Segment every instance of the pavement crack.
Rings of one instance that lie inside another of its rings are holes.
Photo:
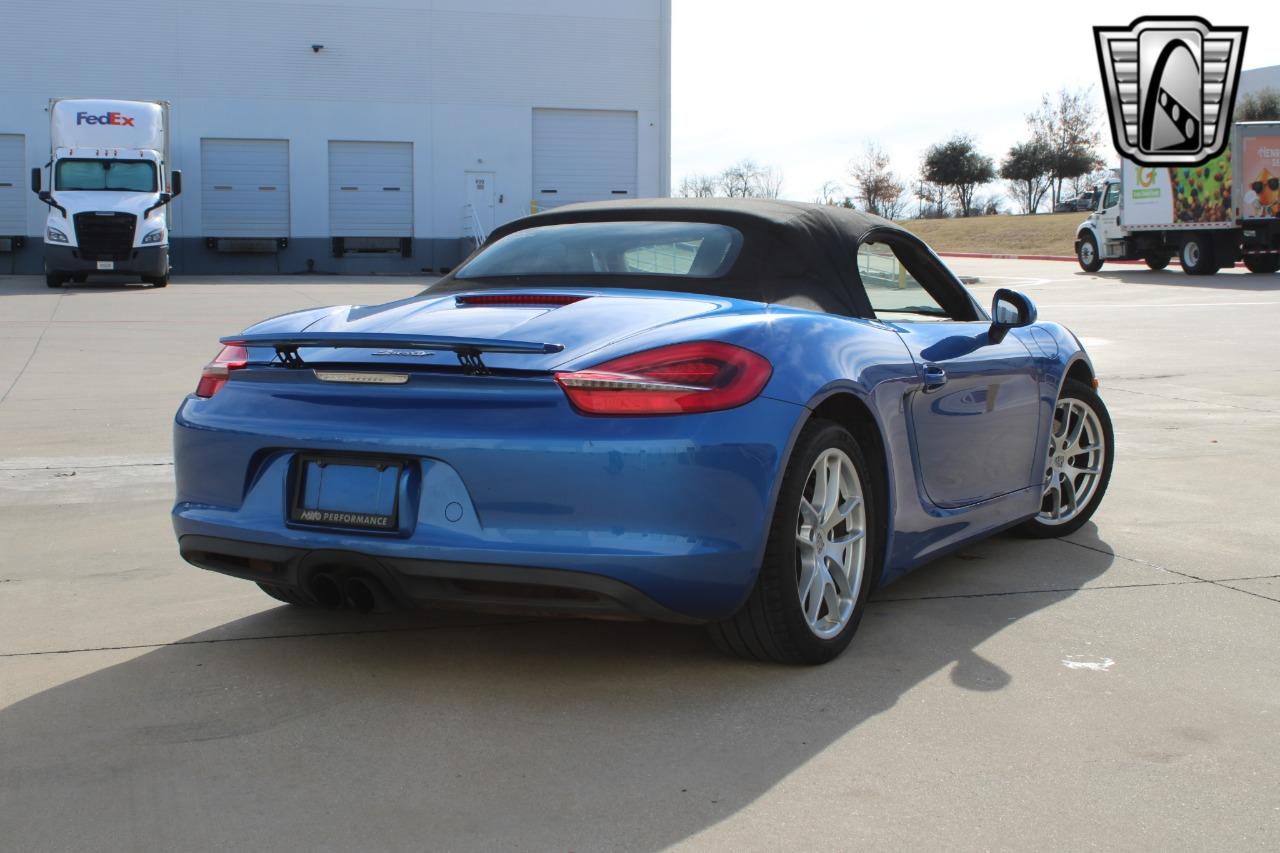
[[[1212,583],[1204,580],[1188,579],[1190,580],[1126,584],[1105,585],[1088,587],[1082,586],[984,592],[978,593],[960,593],[890,598],[878,598],[870,600],[870,604],[959,599],[975,599],[1010,596],[1083,592],[1168,586],[1175,585],[1191,585],[1197,583]]]
[[[1227,585],[1228,583],[1250,580],[1258,580],[1273,579],[1280,576],[1275,574],[1221,579],[1215,579],[1198,576],[1188,572],[1177,570],[1138,558],[1122,555],[1115,552],[1087,544],[1066,539],[1059,539],[1062,543],[1092,551],[1101,554],[1124,560],[1188,579],[1193,582],[1210,584],[1223,588],[1280,603],[1280,599],[1273,598],[1269,596]]]
[[[45,335],[54,321],[65,295],[65,290],[58,294],[56,303],[48,319],[44,324],[31,349],[26,360],[0,398],[0,405],[4,402],[23,376],[32,361],[42,342]]]
[[[1213,406],[1251,412],[1269,414],[1280,414],[1280,410],[1260,408],[1235,404],[1203,400],[1170,395],[1153,393],[1148,391],[1139,391],[1108,383],[1105,389],[1142,396],[1208,406]]]

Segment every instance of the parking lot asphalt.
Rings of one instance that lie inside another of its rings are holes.
[[[379,302],[416,293],[425,281],[393,278],[177,278],[167,290],[83,286],[52,292],[34,277],[0,277],[0,850],[368,850],[939,849],[1280,849],[1280,538],[1274,499],[1280,456],[1280,278],[1233,271],[1202,279],[1126,266],[1087,276],[1068,263],[961,259],[952,262],[985,301],[997,285],[1025,290],[1046,318],[1070,325],[1091,350],[1117,430],[1117,461],[1109,493],[1093,522],[1065,541],[986,540],[879,592],[850,651],[827,667],[797,669],[722,658],[695,628],[655,624],[436,614],[295,613],[246,583],[190,568],[178,558],[168,519],[171,495],[170,417],[222,336],[268,315],[320,304]]]

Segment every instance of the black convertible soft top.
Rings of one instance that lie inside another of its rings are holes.
[[[788,201],[753,199],[674,199],[645,199],[573,204],[516,220],[496,228],[479,251],[510,234],[530,228],[575,223],[623,221],[665,221],[714,223],[734,227],[743,234],[743,246],[735,262],[724,276],[717,278],[654,275],[617,277],[607,283],[612,286],[690,292],[773,303],[850,316],[869,315],[856,267],[857,244],[872,230],[890,230],[901,235],[909,233],[883,218],[839,207]],[[543,277],[525,276],[515,279],[455,279],[451,273],[429,289],[429,295],[500,286],[541,286],[551,283]],[[556,276],[561,285],[599,285],[606,276]]]

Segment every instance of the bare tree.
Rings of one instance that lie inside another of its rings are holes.
[[[918,178],[911,193],[917,201],[917,211],[916,218],[922,219],[945,218],[950,215],[947,195],[945,188]]]
[[[717,188],[717,179],[713,176],[695,173],[685,176],[682,180],[676,193],[681,197],[691,197],[702,198],[715,196]]]
[[[853,179],[857,199],[868,212],[891,219],[900,218],[905,207],[904,193],[906,187],[891,170],[889,156],[873,142],[868,142],[865,147],[862,158],[850,164],[850,173]]]
[[[782,170],[774,166],[760,167],[757,173],[755,183],[755,197],[775,199],[779,197],[783,181],[783,175]]]
[[[718,187],[720,195],[730,198],[745,198],[754,197],[759,167],[753,160],[746,159],[728,167],[721,172],[718,178]]]
[[[816,203],[830,206],[837,205],[844,196],[844,189],[840,182],[833,180],[827,180],[823,184],[819,191]]]
[[[1102,139],[1091,87],[1073,92],[1063,88],[1055,97],[1048,93],[1043,94],[1040,109],[1027,115],[1027,124],[1036,140],[1045,144],[1051,152],[1052,203],[1055,207],[1061,199],[1063,183],[1089,173],[1099,166],[1097,147]]]
[[[781,170],[773,166],[762,166],[749,158],[730,166],[715,175],[691,174],[682,179],[676,194],[683,197],[775,198],[779,196],[783,179]]]

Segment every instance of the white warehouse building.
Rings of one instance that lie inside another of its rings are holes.
[[[536,210],[574,201],[665,196],[670,188],[670,0],[183,0],[148,6],[143,17],[88,0],[4,0],[5,50],[0,55],[0,273],[40,273],[46,206],[31,192],[29,172],[50,160],[50,98],[102,98],[167,101],[170,105],[170,168],[183,171],[183,192],[170,207],[171,259],[177,273],[403,272],[448,270],[492,227]]]

